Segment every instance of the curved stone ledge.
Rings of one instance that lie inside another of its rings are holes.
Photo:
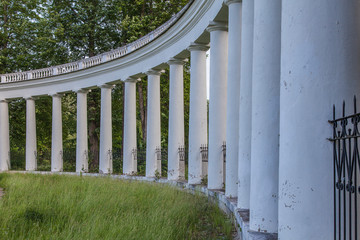
[[[151,177],[137,176],[108,174],[92,173],[61,172],[35,171],[8,171],[8,173],[14,173],[51,175],[55,174],[60,175],[85,176],[96,177],[110,177],[114,179],[127,180],[131,180],[156,183],[167,184],[188,192],[194,194],[195,192],[204,194],[209,200],[218,205],[221,210],[229,216],[235,226],[237,231],[237,235],[235,240],[277,240],[277,234],[270,234],[258,232],[250,231],[249,228],[249,210],[245,210],[237,208],[237,198],[230,198],[226,197],[224,191],[220,190],[209,190],[206,186],[202,185],[197,185],[189,184],[184,181],[170,181],[164,178],[157,179]]]

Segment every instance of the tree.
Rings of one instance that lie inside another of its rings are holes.
[[[161,0],[46,0],[3,0],[0,5],[0,22],[1,26],[0,39],[0,73],[29,70],[78,60],[96,55],[116,48],[133,41],[145,35],[165,22],[186,4],[189,0],[179,0],[173,1]],[[97,155],[99,145],[100,107],[100,89],[94,89],[88,95],[88,109],[89,149]],[[48,130],[51,125],[51,98],[47,97],[36,101],[37,108],[38,130],[38,141],[39,151],[48,151],[51,142],[51,138]],[[67,111],[72,114],[64,114],[64,129],[64,147],[71,148],[75,147],[76,117],[76,94],[67,94],[63,103],[63,112]],[[113,91],[113,122],[114,148],[121,148],[122,139],[124,88],[120,83]],[[137,85],[138,107],[138,147],[145,147],[146,135],[146,88],[147,82],[145,77]],[[162,100],[162,116],[163,148],[167,146],[168,86],[168,73],[161,78]],[[24,113],[25,104],[23,100],[11,104],[10,111],[13,117],[14,127],[10,135],[15,136],[18,131],[24,133],[25,125]],[[20,134],[13,138],[14,148],[24,145],[24,139]],[[15,118],[24,122],[15,124]],[[96,156],[93,164],[97,164],[98,160]],[[186,83],[184,88],[188,89]],[[187,80],[188,75],[184,74]]]

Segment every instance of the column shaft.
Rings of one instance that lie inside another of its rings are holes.
[[[177,59],[173,59],[169,61],[170,68],[170,72],[169,115],[168,147],[168,180],[176,180],[185,179],[185,163],[184,159],[180,162],[179,149],[180,147],[184,148],[184,103],[183,80],[183,62]]]
[[[208,189],[220,189],[224,187],[224,162],[222,150],[222,145],[225,140],[226,142],[226,122],[227,76],[228,48],[227,50],[228,42],[228,34],[224,25],[217,23],[212,23],[208,29],[210,32],[210,37],[211,41],[210,46],[210,92],[209,115],[209,142],[208,177]]]
[[[52,138],[51,159],[51,171],[56,172],[63,171],[63,149],[62,128],[62,112],[61,101],[62,95],[58,94],[54,94],[56,95],[52,95],[52,102],[53,100],[52,108],[53,106],[52,113]]]
[[[76,157],[76,172],[87,172],[88,170],[88,140],[87,113],[87,96],[88,90],[80,90],[78,91],[77,92],[77,134]]]
[[[252,102],[252,131],[251,154],[251,182],[250,205],[250,229],[254,231],[273,233],[277,232],[277,220],[278,177],[279,137],[279,111],[280,71],[281,18],[281,0],[256,0],[254,7],[254,24],[253,69]]]
[[[137,79],[129,79],[125,81],[125,99],[124,122],[124,140],[123,147],[124,145],[123,156],[123,173],[132,175],[137,172],[137,159],[135,158],[136,154],[135,152],[137,147],[136,126],[136,83]]]
[[[358,17],[360,9],[360,1],[354,1],[318,0],[318,1],[305,0],[299,1],[291,0],[282,2],[282,34],[281,93],[279,183],[279,239],[291,239],[296,240],[309,238],[322,240],[334,239],[333,210],[333,151],[332,144],[326,139],[332,136],[332,127],[326,122],[332,118],[332,104],[336,105],[336,117],[342,116],[342,101],[346,102],[346,115],[353,113],[353,97],[356,93],[359,98],[360,80],[360,23]],[[359,235],[360,223],[356,227],[353,220],[352,231],[357,227]],[[347,240],[351,238],[347,230]],[[347,128],[353,128],[350,122]],[[341,232],[342,237],[344,233],[343,226]],[[347,219],[348,227],[351,222]]]
[[[111,85],[101,85],[101,108],[100,131],[100,138],[99,161],[99,173],[103,174],[107,174],[112,173],[113,168],[112,157],[112,113],[111,98],[111,94],[113,86]]]
[[[237,197],[238,185],[238,158],[239,136],[239,102],[240,88],[241,46],[242,6],[241,1],[232,1],[228,3],[229,7],[229,45],[228,68],[227,103],[226,130],[226,170],[225,195],[228,197]]]
[[[146,177],[155,177],[156,171],[161,175],[161,160],[158,160],[156,152],[156,148],[161,148],[161,132],[160,109],[160,72],[156,71],[151,71],[147,73],[148,75],[148,88],[147,95],[148,93],[147,104],[147,112],[148,116],[147,121],[147,134],[146,157]]]
[[[242,5],[243,10],[242,19],[242,27],[241,68],[241,72],[239,114],[239,151],[238,174],[238,207],[242,209],[250,209],[250,194],[251,148],[251,119],[252,109],[251,111],[252,103],[252,75],[253,53],[254,13],[254,0],[243,0]]]
[[[9,129],[9,117],[8,102],[5,100],[1,100],[0,103],[0,171],[6,171],[10,169],[10,148]]]
[[[29,171],[35,171],[37,167],[37,148],[36,127],[36,119],[35,104],[35,100],[32,98],[27,98],[26,101],[26,157],[25,155],[26,161],[26,170]]]
[[[200,184],[203,177],[207,175],[207,162],[202,163],[202,158],[200,154],[200,147],[207,144],[207,97],[206,88],[206,52],[209,46],[193,44],[188,48],[191,52],[191,60],[190,83],[190,105],[189,128],[189,168],[188,180],[189,184]],[[206,168],[206,172],[202,170]]]

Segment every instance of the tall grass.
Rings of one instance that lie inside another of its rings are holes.
[[[18,174],[0,174],[0,187],[4,188],[6,194],[0,201],[0,239],[153,239],[231,239],[233,228],[230,222],[217,207],[209,203],[207,199],[202,196],[189,194],[165,185],[117,180],[109,178],[78,177],[74,176]]]

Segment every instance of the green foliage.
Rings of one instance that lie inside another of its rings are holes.
[[[116,180],[108,178],[97,178],[53,175],[49,176],[25,174],[0,174],[0,187],[5,188],[5,194],[0,201],[0,239],[14,239],[18,240],[25,239],[231,239],[233,228],[231,222],[217,207],[212,204],[203,196],[190,194],[166,185]]]
[[[186,4],[189,0],[176,0],[170,1],[156,0],[23,0],[5,0],[0,2],[0,73],[5,73],[40,68],[78,60],[111,50],[142,37],[165,22]],[[51,134],[51,110],[52,102],[51,97],[41,97],[36,101],[37,139],[39,161],[38,168],[42,170],[48,170],[50,166]],[[13,169],[24,169],[25,131],[25,99],[12,100],[9,106],[10,118],[10,135]],[[98,153],[100,129],[100,89],[93,89],[88,95],[88,111],[89,147],[92,154],[90,167],[96,170],[98,163],[97,153]],[[62,100],[63,116],[63,130],[64,152],[68,152],[71,157],[71,151],[75,152],[76,142],[76,93],[66,93]],[[113,149],[122,149],[123,131],[124,84],[117,84],[112,93]],[[137,131],[138,135],[137,142],[138,149],[144,149],[146,145],[146,108],[147,80],[145,76],[137,85]],[[169,73],[166,69],[166,73],[161,76],[161,149],[167,149],[168,135],[169,89]],[[187,145],[189,110],[189,91],[190,85],[189,64],[185,64],[184,79],[185,127],[185,140]],[[64,161],[64,169],[73,170],[72,163]],[[144,109],[141,115],[140,106]]]

